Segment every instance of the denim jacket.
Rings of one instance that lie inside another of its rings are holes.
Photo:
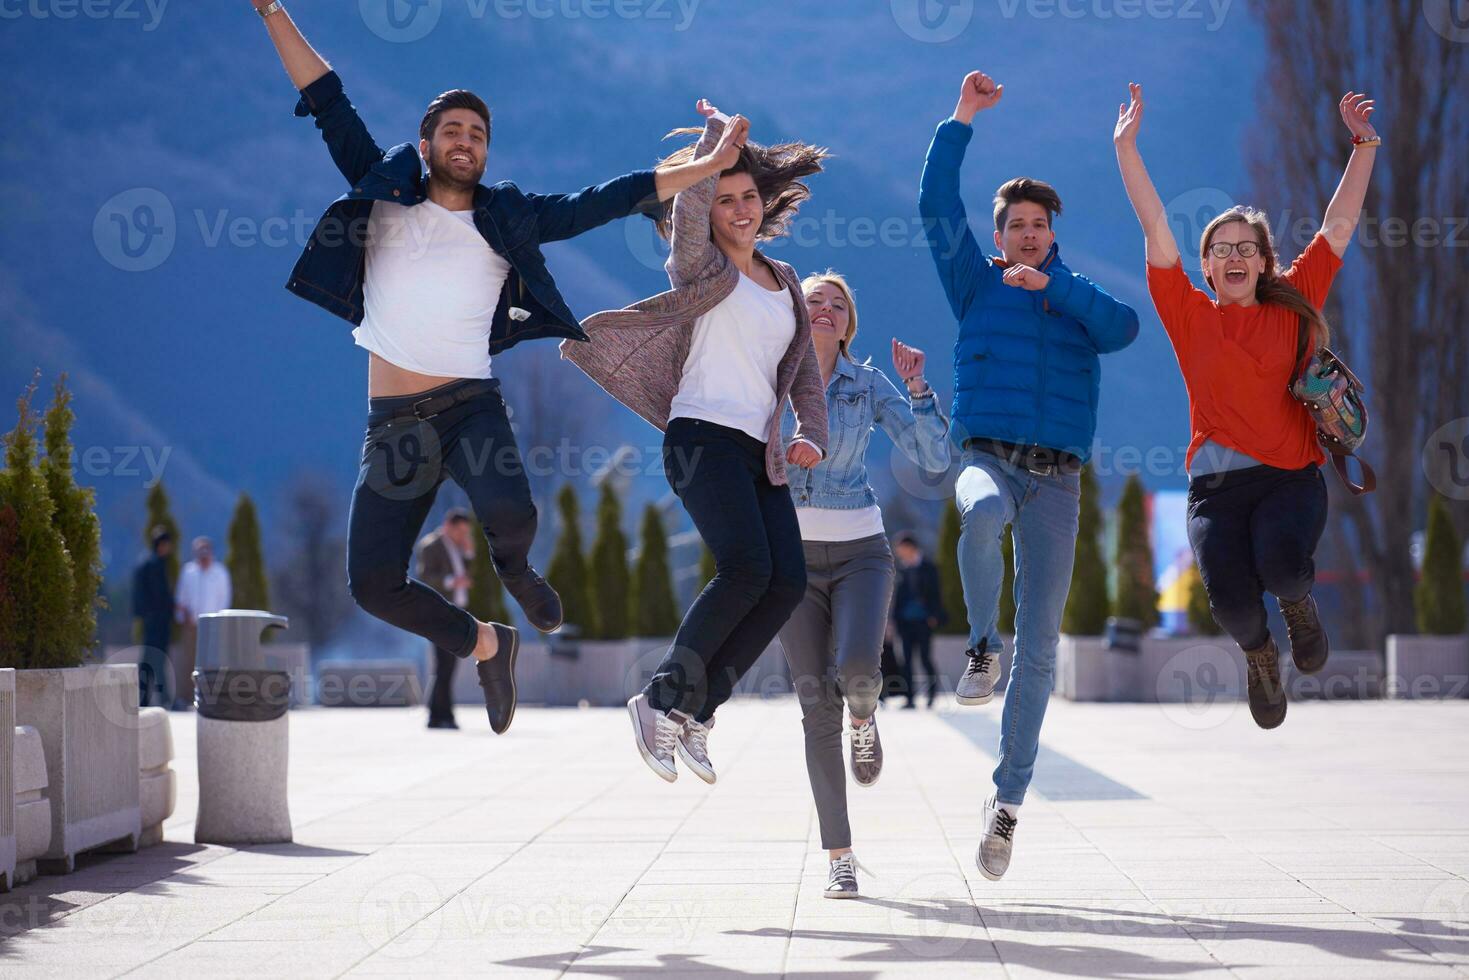
[[[488,244],[511,265],[493,320],[488,344],[492,355],[523,341],[551,337],[587,340],[574,314],[568,309],[548,269],[539,245],[544,242],[566,239],[632,213],[661,214],[652,170],[640,170],[573,193],[543,195],[524,192],[509,180],[475,188],[473,196],[474,224]],[[336,72],[329,72],[303,89],[294,114],[313,116],[332,157],[352,188],[324,213],[286,283],[288,290],[357,325],[363,320],[366,226],[375,200],[414,206],[427,198],[417,144],[403,143],[384,152],[375,142],[347,97]]]
[[[948,424],[934,395],[911,401],[877,368],[839,357],[827,388],[828,439],[825,458],[812,469],[789,467],[790,488],[796,506],[830,509],[859,509],[877,504],[877,497],[867,477],[866,454],[874,425],[880,425],[899,449],[920,468],[940,473],[949,467]],[[788,407],[781,427],[787,443],[795,426]]]

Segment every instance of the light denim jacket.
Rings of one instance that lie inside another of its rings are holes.
[[[791,493],[796,506],[830,509],[860,509],[878,503],[868,477],[866,455],[874,425],[879,425],[910,460],[927,471],[942,472],[949,467],[948,423],[933,396],[911,402],[878,368],[839,357],[827,389],[828,444],[825,458],[811,470],[792,466],[788,470]],[[784,441],[789,443],[795,422],[788,407],[781,422]]]

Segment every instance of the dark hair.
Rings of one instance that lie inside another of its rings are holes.
[[[912,531],[903,531],[896,535],[894,542],[896,546],[908,545],[921,551],[922,549],[917,537]]]
[[[743,173],[749,173],[763,202],[763,215],[756,239],[762,241],[782,236],[800,204],[810,196],[810,190],[802,179],[821,172],[823,162],[831,155],[827,149],[798,142],[788,142],[768,147],[748,140],[734,165],[720,173],[720,177]],[[693,161],[696,144],[690,144],[659,160],[658,166],[675,166]],[[671,237],[672,207],[665,207],[658,223],[659,233],[665,238]],[[679,128],[667,134],[664,139],[685,135],[701,135],[704,130],[697,128]]]
[[[444,522],[446,525],[464,522],[465,524],[471,520],[471,515],[466,509],[458,507],[448,509],[444,517]]]
[[[472,92],[460,88],[444,92],[431,101],[421,122],[419,134],[422,140],[431,141],[440,118],[444,112],[453,109],[468,109],[479,115],[484,121],[486,132],[486,144],[490,142],[491,126],[491,113],[485,102]]]
[[[1017,202],[1026,201],[1041,205],[1046,210],[1048,228],[1052,223],[1053,218],[1062,213],[1062,203],[1058,194],[1052,186],[1045,182],[1026,177],[1017,177],[1006,182],[997,189],[994,199],[994,217],[997,231],[1002,231],[1007,220],[1009,207]]]
[[[150,538],[151,546],[155,551],[160,544],[172,541],[172,533],[163,525],[157,525],[152,528],[150,532]]]

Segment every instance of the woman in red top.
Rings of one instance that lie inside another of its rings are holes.
[[[1269,631],[1262,593],[1274,593],[1286,620],[1293,661],[1301,673],[1318,672],[1327,660],[1328,642],[1311,595],[1314,551],[1324,528],[1328,498],[1318,466],[1325,461],[1311,416],[1287,391],[1297,373],[1301,323],[1309,328],[1311,351],[1327,344],[1330,330],[1320,311],[1357,224],[1379,141],[1370,121],[1375,106],[1364,94],[1346,93],[1338,107],[1354,143],[1351,157],[1319,231],[1288,270],[1280,273],[1267,217],[1255,208],[1234,207],[1215,218],[1203,232],[1199,250],[1205,279],[1217,299],[1191,285],[1161,202],[1135,143],[1143,114],[1141,86],[1132,84],[1130,105],[1120,106],[1113,138],[1124,183],[1145,234],[1149,289],[1184,376],[1190,403],[1188,531],[1215,618],[1246,653],[1250,711],[1261,728],[1275,728],[1286,713],[1276,645]]]

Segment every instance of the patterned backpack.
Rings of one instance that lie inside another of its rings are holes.
[[[1368,419],[1363,385],[1340,358],[1328,348],[1321,347],[1303,364],[1310,329],[1305,317],[1301,316],[1296,359],[1299,373],[1289,388],[1290,394],[1306,407],[1316,424],[1318,442],[1330,453],[1335,470],[1343,483],[1354,496],[1372,492],[1376,485],[1375,471],[1364,460],[1357,458],[1362,474],[1362,483],[1354,483],[1348,475],[1346,457],[1353,457],[1365,440]]]

